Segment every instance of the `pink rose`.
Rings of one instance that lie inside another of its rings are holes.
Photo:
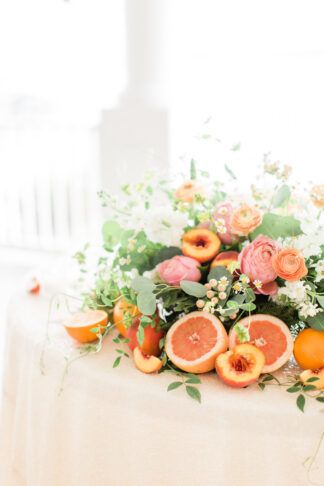
[[[170,285],[178,286],[182,280],[186,280],[198,282],[201,278],[201,273],[199,269],[200,263],[196,260],[192,258],[184,256],[175,256],[172,258],[164,261],[158,265],[157,269],[161,279]]]
[[[276,286],[274,280],[276,279],[277,275],[272,265],[272,258],[280,249],[279,245],[273,240],[260,234],[254,241],[246,246],[240,253],[239,258],[241,272],[249,276],[252,282],[259,281],[263,284],[260,290],[259,288],[259,293],[266,295],[273,295],[276,291]],[[273,285],[267,285],[271,283]]]
[[[232,204],[228,202],[224,202],[219,204],[216,208],[214,215],[213,213],[213,218],[215,222],[216,227],[219,227],[221,230],[216,233],[221,240],[223,244],[229,245],[233,243],[236,239],[231,230],[231,221],[233,210]]]

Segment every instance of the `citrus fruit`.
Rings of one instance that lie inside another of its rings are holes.
[[[252,344],[247,343],[245,344],[240,344],[228,351],[219,355],[216,359],[215,365],[218,377],[226,384],[231,387],[240,388],[247,386],[257,381],[265,364],[265,355],[261,350]]]
[[[107,325],[108,320],[108,316],[106,312],[102,310],[89,310],[85,311],[81,311],[73,314],[62,322],[68,334],[81,343],[85,343],[94,341],[98,339],[96,334],[100,333],[103,334]],[[98,332],[92,332],[91,329],[96,329]]]
[[[119,332],[123,337],[127,337],[127,331],[129,326],[125,325],[125,323],[128,317],[132,318],[139,314],[139,311],[136,306],[128,302],[124,298],[120,298],[117,302],[114,308],[113,313],[113,322]]]
[[[164,337],[165,333],[161,328],[160,330],[159,321],[160,323],[159,317],[155,319],[156,324],[153,328],[149,325],[144,328],[144,339],[142,344],[140,345],[137,338],[137,333],[140,322],[140,318],[134,318],[132,324],[128,330],[126,336],[129,340],[128,345],[132,351],[138,346],[144,354],[148,355],[159,356],[161,352],[159,344],[160,343],[160,339]]]
[[[202,228],[197,228],[190,230],[183,235],[182,242],[182,251],[185,256],[191,257],[197,260],[202,263],[212,260],[216,255],[219,251],[221,246],[221,242],[218,236],[214,233],[208,229]]]
[[[169,330],[166,337],[165,350],[172,363],[182,370],[193,373],[203,373],[213,370],[215,366],[215,360],[218,355],[226,350],[228,346],[228,337],[225,328],[219,319],[213,315],[203,311],[196,311],[188,314],[176,321]]]
[[[297,362],[303,369],[318,369],[324,367],[324,332],[308,328],[310,329],[305,329],[299,333],[295,341],[294,346],[294,355]]]
[[[236,323],[248,328],[250,337],[250,342],[260,349],[265,354],[265,364],[261,373],[270,373],[278,369],[288,361],[293,351],[293,339],[287,325],[282,321],[274,316],[263,314],[256,314],[244,318]],[[234,325],[229,333],[229,345],[230,349],[236,346],[239,342]]]

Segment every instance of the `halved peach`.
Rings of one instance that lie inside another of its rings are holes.
[[[235,251],[226,251],[218,254],[211,264],[211,268],[217,267],[218,266],[222,266],[227,267],[233,262],[238,261],[238,259],[239,253]]]
[[[324,389],[324,367],[316,370],[312,370],[308,369],[303,371],[300,375],[300,379],[303,383],[307,385],[311,385],[315,386],[318,390]],[[311,378],[318,378],[318,380],[314,381],[307,381]]]
[[[219,251],[221,246],[221,242],[218,236],[210,230],[205,228],[196,228],[191,230],[190,230],[183,235],[182,242],[182,251],[185,256],[191,257],[197,260],[202,263],[212,260],[216,255]]]
[[[30,280],[27,284],[27,291],[32,294],[36,295],[40,293],[40,288],[41,288],[39,280],[35,277],[34,277],[30,279]]]
[[[134,351],[133,352],[134,361],[137,368],[141,371],[145,373],[152,373],[156,372],[161,369],[162,365],[162,360],[154,356],[150,356],[143,353],[139,347],[135,347]]]
[[[260,375],[265,362],[265,357],[262,351],[252,344],[239,344],[232,349],[218,356],[215,364],[217,373],[220,379],[226,384],[232,387],[240,388],[245,387],[257,381]]]

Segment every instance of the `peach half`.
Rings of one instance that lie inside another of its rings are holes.
[[[182,251],[184,255],[195,259],[201,263],[207,262],[211,260],[216,256],[219,251],[221,246],[221,242],[218,236],[214,233],[208,229],[204,228],[197,228],[190,230],[183,235],[182,242]]]
[[[135,365],[138,369],[144,373],[148,373],[147,374],[156,372],[161,369],[162,365],[162,360],[154,356],[150,356],[143,353],[139,347],[136,347],[133,352],[133,354]]]
[[[252,344],[239,344],[231,350],[219,355],[216,359],[215,365],[218,376],[226,385],[237,388],[245,387],[257,381],[260,375],[265,362],[265,357],[262,351]]]
[[[303,371],[300,375],[300,379],[304,385],[313,385],[317,389],[319,390],[324,389],[324,367],[316,370],[312,370],[308,369]],[[311,378],[319,378],[315,381],[307,381]]]
[[[211,268],[217,267],[218,266],[222,266],[227,267],[233,262],[238,261],[238,259],[239,253],[235,251],[226,251],[218,254],[211,264]]]

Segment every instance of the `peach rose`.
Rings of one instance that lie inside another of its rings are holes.
[[[239,236],[246,236],[249,234],[261,224],[262,220],[262,216],[261,212],[257,209],[246,204],[241,204],[238,208],[234,210],[232,215],[231,222],[231,232]]]
[[[324,184],[320,184],[322,185],[317,185],[313,187],[311,191],[310,196],[314,205],[320,209],[323,209],[324,207]]]
[[[220,223],[220,226],[223,226],[222,231],[217,232],[218,237],[220,238],[223,244],[229,245],[234,243],[235,238],[231,231],[230,224],[231,216],[232,218],[233,208],[230,202],[223,202],[218,205],[213,215],[213,219],[215,220],[215,224]]]
[[[193,202],[195,197],[195,195],[199,195],[203,196],[204,194],[204,189],[200,184],[193,180],[192,180],[182,184],[175,192],[174,194],[175,198],[184,202]]]
[[[198,282],[201,278],[201,273],[199,269],[200,263],[196,260],[192,258],[184,256],[175,256],[172,258],[164,261],[158,265],[157,270],[159,275],[162,280],[170,285],[178,286],[182,280],[186,280]]]
[[[274,255],[272,259],[272,265],[274,269],[278,276],[285,280],[290,281],[295,281],[299,280],[307,275],[308,271],[305,262],[304,258],[299,251],[293,248],[284,248]]]
[[[277,242],[263,235],[259,235],[253,242],[244,247],[239,256],[240,268],[241,272],[249,276],[252,282],[258,280],[263,284],[268,284],[276,279],[277,274],[272,265],[272,258],[278,253],[280,248]],[[262,285],[263,292],[268,287]],[[268,286],[273,290],[274,286]]]

